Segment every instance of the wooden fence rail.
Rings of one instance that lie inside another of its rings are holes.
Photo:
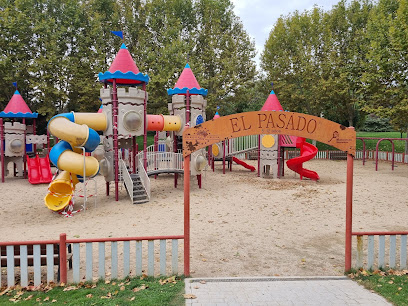
[[[377,268],[379,269],[383,268],[404,269],[407,267],[407,238],[408,232],[354,232],[352,235],[357,237],[355,245],[356,249],[355,263],[354,268],[364,268],[370,270]]]
[[[179,261],[182,257],[180,255],[179,240],[185,240],[183,235],[173,236],[131,237],[113,238],[77,239],[66,239],[66,234],[60,234],[60,240],[0,242],[0,286],[12,287],[18,285],[25,287],[32,283],[36,286],[46,283],[60,281],[67,284],[68,276],[73,282],[90,281],[108,278],[113,279],[146,274],[150,276],[159,275],[174,275],[179,273]],[[55,277],[55,269],[57,265],[59,279]],[[69,268],[73,268],[68,270],[67,264],[69,260]]]

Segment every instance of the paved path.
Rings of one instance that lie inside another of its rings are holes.
[[[345,277],[261,277],[257,278],[190,278],[185,280],[185,288],[186,294],[191,294],[197,297],[194,299],[186,299],[186,305],[211,305],[215,306],[228,305],[323,305],[365,305],[369,306],[384,305],[391,305],[382,297],[365,289],[353,281]]]

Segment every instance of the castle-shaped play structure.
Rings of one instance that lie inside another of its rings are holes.
[[[176,186],[179,173],[183,173],[181,139],[185,125],[194,126],[205,121],[206,91],[200,87],[189,65],[186,65],[174,88],[167,91],[173,97],[169,107],[170,115],[147,115],[148,94],[146,88],[150,77],[141,73],[124,43],[122,45],[108,71],[99,74],[99,79],[105,86],[99,91],[102,102],[102,111],[97,113],[69,113],[56,115],[48,123],[48,132],[62,140],[50,151],[50,160],[61,172],[51,184],[45,199],[46,206],[55,211],[60,211],[72,203],[72,197],[76,184],[100,173],[105,177],[107,191],[109,195],[109,184],[113,181],[115,190],[115,199],[118,200],[119,182],[123,181],[132,203],[137,204],[150,201],[150,181],[149,176],[161,173],[174,173]],[[196,151],[191,161],[191,175],[196,175],[201,187],[201,172],[207,163],[205,150]],[[147,131],[156,131],[155,145],[147,147]],[[138,152],[136,137],[143,136],[143,150]],[[130,156],[130,162],[122,157],[125,150]],[[93,152],[91,156],[87,156],[86,152]],[[99,136],[98,132],[104,135]]]
[[[8,175],[10,163],[15,176],[27,178],[31,184],[51,183],[52,176],[49,159],[47,155],[48,151],[45,147],[49,142],[49,137],[46,135],[36,135],[36,120],[38,117],[38,113],[33,113],[26,103],[18,90],[15,90],[14,94],[3,111],[0,114],[0,150],[1,180],[3,184]],[[37,146],[43,146],[42,155],[37,154]],[[31,125],[26,124],[26,120],[33,120]],[[5,122],[5,117],[12,121]]]
[[[223,171],[225,174],[225,164],[227,161],[231,170],[232,161],[254,172],[254,167],[237,158],[236,155],[252,152],[257,152],[258,168],[258,176],[263,177],[281,178],[284,174],[284,152],[285,148],[300,148],[300,156],[295,157],[287,161],[288,168],[299,174],[301,178],[306,177],[313,180],[318,180],[319,176],[316,172],[303,168],[303,163],[313,158],[317,152],[317,148],[311,144],[307,143],[304,138],[294,136],[286,135],[273,134],[272,124],[264,129],[265,133],[260,135],[253,135],[231,139],[212,145],[212,157],[211,157],[213,171],[215,161],[223,161]],[[260,111],[273,111],[282,112],[284,111],[274,91],[272,90]],[[218,111],[212,119],[216,119],[220,117]],[[260,118],[260,120],[268,121],[268,119],[265,114],[265,118]]]

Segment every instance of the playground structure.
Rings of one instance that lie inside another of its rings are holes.
[[[262,115],[259,120],[266,125],[262,130],[260,135],[249,135],[242,137],[229,139],[212,145],[212,167],[214,172],[214,161],[223,161],[223,172],[225,175],[225,162],[228,161],[230,170],[232,166],[233,161],[253,171],[256,169],[240,160],[234,156],[240,154],[253,151],[257,151],[258,167],[258,176],[263,177],[281,178],[284,174],[284,152],[285,148],[293,148],[295,147],[300,149],[300,156],[291,159],[287,161],[288,168],[299,174],[301,179],[306,177],[312,180],[319,180],[319,176],[316,172],[303,168],[303,164],[317,155],[317,148],[313,145],[306,142],[305,139],[299,139],[295,136],[287,135],[270,134],[277,128],[283,128],[284,121],[286,114],[283,109],[273,90],[272,90],[260,111],[271,111],[280,112],[276,126],[271,116]],[[292,121],[287,122],[287,126],[297,130],[309,129],[304,118],[301,118],[296,124]],[[233,130],[237,130],[240,122],[240,118],[232,122]],[[221,118],[217,112],[213,119]]]
[[[49,137],[46,135],[36,135],[36,120],[39,114],[31,112],[18,90],[16,90],[6,107],[0,114],[0,147],[1,169],[1,182],[5,183],[5,178],[8,174],[8,167],[11,162],[13,165],[14,176],[27,178],[31,184],[50,183],[52,176],[49,160],[47,156],[39,156],[37,153],[37,145],[43,145],[43,152],[49,151],[44,149],[45,145],[49,146]],[[26,119],[33,119],[32,125],[26,125]],[[11,122],[4,122],[4,118],[8,118],[12,120]],[[14,121],[22,118],[22,122]]]
[[[206,102],[203,97],[208,92],[200,87],[188,63],[185,67],[174,89],[169,89],[168,93],[173,96],[169,107],[170,115],[150,115],[146,113],[147,97],[146,85],[150,78],[140,73],[126,46],[123,43],[108,71],[99,75],[99,80],[105,84],[100,93],[102,102],[101,111],[97,113],[70,113],[57,115],[50,120],[48,127],[49,133],[62,140],[50,151],[50,159],[55,166],[62,171],[50,185],[49,191],[45,198],[45,205],[52,210],[59,211],[71,204],[73,192],[78,181],[85,182],[87,177],[93,178],[99,171],[105,177],[107,194],[109,194],[109,183],[113,181],[115,185],[115,199],[118,200],[118,184],[122,181],[133,203],[138,204],[150,201],[150,183],[149,176],[161,173],[174,173],[176,187],[178,174],[183,173],[181,147],[181,136],[185,125],[194,126],[204,121]],[[201,172],[206,164],[205,152],[203,150],[193,155],[191,175],[197,175],[199,185],[201,188]],[[164,146],[158,152],[158,143],[147,148],[147,131],[155,131],[161,135],[168,133]],[[143,136],[143,150],[138,153],[136,136]],[[122,157],[126,149],[132,162],[127,163]],[[85,152],[94,152],[92,156],[85,156]],[[117,88],[120,84],[129,88]],[[101,138],[96,131],[103,132]]]

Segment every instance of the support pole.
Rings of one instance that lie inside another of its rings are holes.
[[[118,201],[119,197],[119,178],[118,171],[119,173],[118,150],[118,117],[117,119],[118,113],[118,105],[117,88],[116,79],[113,79],[112,97],[112,101],[113,125],[113,131],[114,153],[114,160],[115,182],[115,200]]]
[[[352,242],[352,208],[353,186],[353,157],[351,154],[347,154],[347,176],[346,199],[346,215],[345,250],[345,271],[349,271],[351,268],[351,264],[352,252],[351,248]]]
[[[186,125],[187,123],[189,127],[191,126],[190,121],[190,94],[188,89],[186,92]]]
[[[154,137],[154,170],[157,170],[158,168],[157,162],[158,146],[159,135],[158,133],[160,132],[156,131],[156,133]],[[157,174],[155,174],[155,179],[157,179]]]
[[[133,136],[132,139],[133,139],[132,146],[132,156],[131,160],[133,164],[133,173],[136,173],[136,156],[138,152],[137,151],[137,141],[136,136]]]
[[[143,83],[142,88],[143,89],[145,94],[144,95],[144,126],[143,145],[143,165],[146,171],[147,171],[147,100],[146,83]]]
[[[67,282],[67,259],[66,240],[66,234],[64,233],[60,235],[59,251],[60,255],[59,253],[60,264],[59,262],[60,270],[60,282],[66,284]]]
[[[197,176],[197,180],[199,188],[200,190],[202,186],[202,175],[200,174],[198,175]]]
[[[47,151],[48,155],[50,151],[50,135],[48,129],[47,130]]]
[[[173,132],[173,152],[176,153],[177,153],[177,137],[175,132]],[[177,188],[178,178],[178,173],[175,173],[174,178],[174,188]]]
[[[3,120],[4,119],[0,118],[0,150],[1,168],[1,180],[3,184],[5,180],[5,158],[4,137],[4,131]]]
[[[223,174],[225,174],[225,164],[226,158],[225,153],[226,155],[225,148],[225,141],[222,142],[223,150]]]
[[[184,158],[184,275],[189,278],[190,275],[190,159],[191,155],[189,155]]]
[[[26,179],[27,179],[26,173],[27,169],[26,160],[27,162],[26,156],[27,152],[26,151],[26,143],[27,127],[25,117],[24,119],[23,117],[22,122],[25,126],[24,133],[24,142],[23,140],[24,147],[23,164],[23,178]],[[35,151],[34,153],[36,153]]]
[[[258,164],[258,177],[260,177],[260,144],[261,142],[260,137],[262,136],[258,135],[258,150],[257,154]]]
[[[36,120],[37,119],[33,118],[33,135],[36,135]],[[37,151],[37,145],[35,144],[33,144],[33,148],[35,155]]]

